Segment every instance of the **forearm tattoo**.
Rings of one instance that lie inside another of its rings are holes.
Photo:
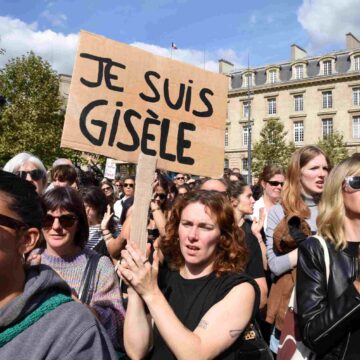
[[[208,322],[206,320],[202,319],[201,319],[198,325],[198,327],[203,328],[201,329],[206,329],[208,325]]]

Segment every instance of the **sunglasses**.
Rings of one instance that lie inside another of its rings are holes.
[[[68,214],[55,217],[49,214],[47,214],[44,219],[43,222],[43,227],[46,228],[50,228],[52,227],[55,220],[56,219],[58,219],[60,224],[63,228],[69,228],[73,226],[77,220],[77,217],[71,214]]]
[[[104,191],[109,191],[113,189],[110,187],[105,187],[101,189]]]
[[[133,188],[134,186],[134,184],[126,183],[124,183],[124,187],[128,187]]]
[[[23,228],[28,229],[29,227],[28,225],[19,220],[14,219],[5,215],[0,214],[0,226],[5,226],[12,229],[16,230],[25,229]]]
[[[176,177],[176,180],[184,180],[186,178],[182,177]]]
[[[37,181],[45,177],[45,174],[43,170],[39,169],[34,169],[36,170],[26,171],[17,171],[15,174],[21,178],[25,180],[26,180],[28,174],[29,174],[32,180]]]
[[[166,199],[167,195],[164,193],[154,193],[154,198],[159,197],[160,200],[162,200]]]
[[[284,184],[284,182],[274,181],[267,181],[270,185],[276,187],[280,185],[282,187]]]
[[[360,176],[349,176],[344,178],[344,184],[353,190],[356,191],[360,190]]]

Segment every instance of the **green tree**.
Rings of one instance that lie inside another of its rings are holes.
[[[0,72],[0,93],[6,100],[0,110],[0,163],[4,163],[17,153],[24,151],[28,151],[38,156],[46,165],[50,165],[55,158],[64,156],[73,158],[76,152],[60,149],[60,142],[64,119],[63,101],[59,93],[59,78],[56,72],[52,70],[50,64],[31,52],[23,56],[11,59]]]
[[[346,148],[343,138],[343,135],[339,132],[335,131],[330,135],[326,136],[323,140],[319,139],[317,145],[329,156],[332,166],[337,164],[349,156],[348,151]]]
[[[289,144],[286,143],[285,138],[287,134],[284,130],[284,126],[278,119],[269,119],[264,126],[260,133],[260,140],[254,144],[252,154],[253,158],[252,165],[252,170],[255,176],[258,176],[261,172],[264,166],[271,164],[276,164],[286,168],[291,155],[295,150],[294,143],[290,142]]]

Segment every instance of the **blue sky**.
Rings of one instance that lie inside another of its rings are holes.
[[[178,48],[173,55],[177,59],[203,67],[205,50],[205,65],[208,70],[216,71],[218,58],[224,58],[234,63],[237,68],[246,66],[249,53],[251,67],[290,60],[290,45],[296,43],[306,49],[310,55],[345,49],[345,33],[350,31],[360,39],[360,0],[222,0],[132,0],[109,0],[105,1],[89,0],[40,0],[36,1],[24,0],[0,0],[0,47],[6,50],[5,55],[0,55],[0,67],[12,56],[18,56],[32,50],[49,61],[58,72],[71,74],[78,33],[82,29],[137,46],[164,56],[170,56],[170,42],[175,42]]]

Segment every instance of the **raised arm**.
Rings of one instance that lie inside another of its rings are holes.
[[[243,283],[234,287],[223,299],[211,307],[201,320],[193,332],[188,329],[180,322],[157,285],[158,260],[155,254],[153,266],[147,262],[143,264],[144,260],[134,250],[132,246],[127,246],[127,251],[123,251],[122,255],[129,265],[129,270],[123,270],[122,275],[128,279],[130,283],[145,302],[156,325],[161,335],[177,359],[194,359],[198,360],[214,358],[234,343],[250,321],[253,311],[255,300],[255,291],[252,285],[248,283]]]

